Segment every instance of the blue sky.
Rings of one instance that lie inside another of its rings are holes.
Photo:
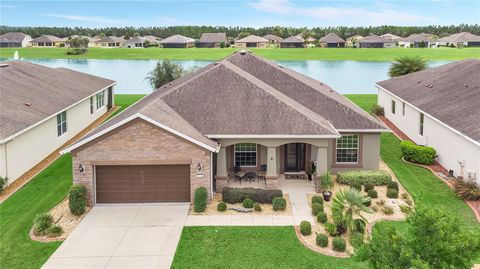
[[[0,24],[12,26],[72,26],[95,27],[128,26],[208,25],[243,26],[257,27],[278,25],[285,26],[307,27],[320,26],[335,26],[406,25],[445,25],[465,23],[471,24],[480,23],[480,1],[429,0],[413,1],[404,0],[388,1],[344,1],[305,1],[281,0],[221,1],[217,0],[189,1],[115,1],[111,0],[97,1],[16,1],[0,0]]]

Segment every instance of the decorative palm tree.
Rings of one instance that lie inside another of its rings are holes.
[[[333,200],[332,208],[332,212],[333,218],[339,221],[351,232],[355,230],[358,225],[365,226],[366,220],[362,215],[361,212],[371,213],[374,211],[364,204],[367,203],[372,199],[369,197],[364,195],[359,191],[353,188],[351,188],[347,190],[340,190],[335,196]]]
[[[396,58],[390,67],[389,72],[390,77],[395,77],[400,76],[419,71],[426,69],[428,67],[426,61],[423,57],[419,56],[402,56],[397,58]]]
[[[333,183],[332,178],[328,170],[325,174],[323,174],[320,180],[320,187],[323,193],[323,197],[325,201],[330,201],[330,198],[332,194],[332,192],[330,191],[333,186]]]

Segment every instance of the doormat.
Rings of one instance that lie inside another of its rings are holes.
[[[285,179],[290,180],[306,180],[307,178],[305,174],[285,174]]]

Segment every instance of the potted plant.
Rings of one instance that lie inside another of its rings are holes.
[[[313,180],[315,172],[316,172],[316,167],[315,162],[311,162],[311,164],[310,168],[308,172],[308,180],[311,181]]]
[[[320,186],[322,191],[323,191],[323,199],[328,202],[329,201],[330,201],[332,194],[332,192],[330,191],[333,186],[333,183],[332,178],[329,172],[327,171],[326,173],[322,175],[320,182]]]

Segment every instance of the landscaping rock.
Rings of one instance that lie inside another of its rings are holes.
[[[242,213],[251,213],[253,212],[253,208],[230,208],[227,210],[231,210]]]

